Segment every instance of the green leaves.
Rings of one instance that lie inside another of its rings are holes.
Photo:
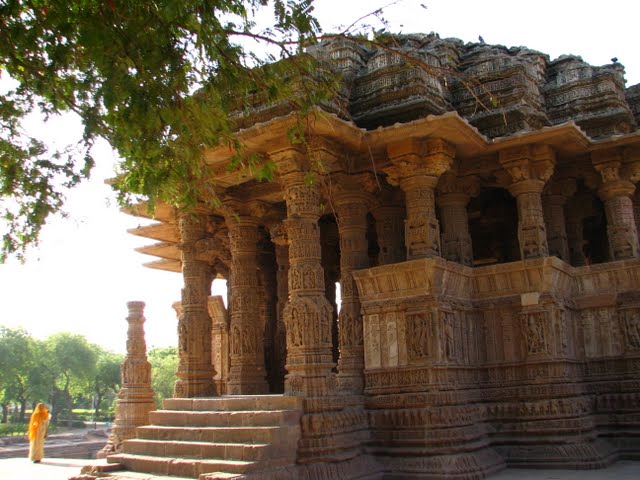
[[[158,0],[154,2],[139,0],[71,0],[40,0],[36,2],[8,2],[0,4],[0,67],[17,85],[11,90],[0,90],[0,213],[4,220],[0,261],[10,254],[21,255],[26,245],[36,242],[40,229],[50,214],[61,211],[66,190],[88,176],[94,163],[90,150],[97,137],[105,137],[122,158],[114,186],[122,203],[144,198],[165,202],[185,210],[202,201],[211,201],[211,178],[201,162],[204,148],[224,144],[232,145],[243,155],[234,133],[241,125],[242,116],[259,105],[284,105],[303,114],[313,105],[328,99],[334,85],[319,73],[315,59],[301,54],[305,46],[316,42],[321,28],[313,16],[313,0],[275,0],[271,8],[276,22],[270,30],[258,31],[253,18],[268,5],[266,0]],[[34,110],[47,116],[69,111],[78,115],[83,123],[82,143],[72,151],[52,152],[22,128],[22,120]],[[245,157],[236,164],[251,167],[260,179],[271,179],[274,167],[267,164],[257,166]]]

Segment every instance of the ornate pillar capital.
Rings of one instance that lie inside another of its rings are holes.
[[[631,179],[636,176],[630,174],[633,173],[623,166],[621,152],[616,150],[607,152],[611,153],[611,157],[605,158],[605,152],[596,152],[592,153],[592,161],[595,169],[602,176],[602,182],[598,190],[598,194],[603,201],[607,201],[613,198],[621,196],[631,197],[635,191],[635,186]]]
[[[534,144],[510,148],[500,151],[498,157],[500,163],[510,176],[513,184],[529,180],[536,180],[541,181],[543,185],[553,174],[556,162],[556,157],[554,149],[547,145]]]
[[[433,188],[439,176],[451,169],[455,155],[455,148],[444,140],[434,139],[421,140],[411,138],[389,144],[386,151],[392,165],[384,169],[392,185],[399,185],[404,189],[401,183],[406,183],[410,178],[417,177],[423,180],[418,181],[426,182]]]

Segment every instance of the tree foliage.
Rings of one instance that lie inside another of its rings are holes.
[[[155,401],[157,406],[161,408],[162,402],[165,398],[169,398],[173,397],[174,385],[177,379],[176,374],[178,367],[178,355],[176,347],[167,347],[163,348],[154,348],[149,351],[148,357],[152,367],[152,388],[155,394]]]
[[[17,420],[25,421],[25,411],[42,401],[51,407],[54,420],[69,418],[70,409],[93,407],[93,419],[99,419],[110,409],[121,386],[121,366],[124,359],[123,355],[107,351],[97,345],[89,343],[84,336],[65,332],[56,333],[43,340],[34,339],[24,328],[11,328],[0,325],[0,404],[3,408],[3,416],[0,423],[7,423],[9,408],[17,407]],[[160,407],[163,399],[172,397],[178,365],[178,355],[176,347],[152,348],[147,354],[152,367],[152,387],[156,393],[156,404]]]
[[[121,386],[121,374],[120,367],[123,361],[123,356],[104,351],[100,351],[97,360],[95,374],[92,383],[92,387],[94,414],[94,418],[100,418],[101,408],[103,408],[104,401],[111,395],[116,396]]]
[[[303,110],[327,94],[325,83],[291,82],[291,78],[314,78],[315,64],[312,58],[301,54],[303,46],[316,40],[320,27],[312,15],[313,0],[205,0],[107,0],[0,0],[0,74],[14,81],[13,86],[0,92],[0,214],[6,222],[0,259],[11,253],[22,254],[25,245],[35,241],[46,218],[63,207],[64,191],[88,175],[94,162],[90,149],[97,137],[105,137],[122,158],[115,187],[124,202],[139,194],[151,200],[158,199],[182,208],[191,207],[209,186],[200,161],[203,147],[225,143],[242,150],[234,136],[233,112],[252,106],[246,101],[259,92],[263,102],[287,101],[293,110]],[[51,152],[24,129],[23,120],[32,111],[39,111],[50,117],[70,111],[80,116],[84,127],[82,142],[70,150]],[[269,29],[258,28],[256,20],[270,14]]]

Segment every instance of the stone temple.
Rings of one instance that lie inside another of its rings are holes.
[[[239,118],[239,136],[251,154],[276,165],[276,181],[258,182],[249,172],[226,169],[233,152],[227,148],[209,148],[203,156],[221,203],[184,216],[161,204],[155,212],[156,223],[130,231],[158,242],[139,250],[159,258],[147,266],[183,274],[182,301],[177,303],[179,360],[175,397],[149,415],[149,421],[108,460],[135,471],[212,480],[230,478],[289,479],[480,479],[507,466],[593,469],[640,455],[640,195],[635,184],[640,178],[640,84],[625,89],[623,65],[590,66],[577,56],[550,57],[525,48],[461,42],[431,34],[398,36],[393,49],[368,47],[342,38],[316,45],[311,53],[342,75],[342,93],[304,119],[305,143],[293,143],[288,131],[300,123],[288,105],[258,104],[250,116]],[[213,278],[227,279],[229,307],[210,293]]]

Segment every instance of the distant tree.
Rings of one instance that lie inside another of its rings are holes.
[[[93,384],[93,396],[94,418],[98,419],[100,415],[100,410],[105,399],[111,394],[117,394],[121,385],[121,377],[120,366],[123,360],[123,356],[109,352],[103,351],[99,352]]]
[[[57,423],[59,414],[63,412],[69,414],[73,406],[74,398],[91,390],[91,385],[95,377],[98,355],[96,347],[88,342],[84,336],[68,333],[58,333],[49,337],[45,343],[47,358],[47,367],[53,381],[50,401],[52,409],[52,420]]]
[[[174,386],[176,379],[176,372],[178,368],[178,356],[176,347],[167,347],[163,348],[156,348],[149,350],[148,357],[152,367],[152,387],[155,393],[155,401],[158,407],[161,407],[162,401],[166,398],[171,398],[173,394]]]
[[[10,404],[14,402],[20,405],[20,420],[24,422],[27,403],[32,396],[33,386],[30,380],[38,366],[37,343],[23,328],[11,328],[0,326],[0,366],[0,394],[3,412],[2,417],[4,424],[8,419],[8,409]]]

